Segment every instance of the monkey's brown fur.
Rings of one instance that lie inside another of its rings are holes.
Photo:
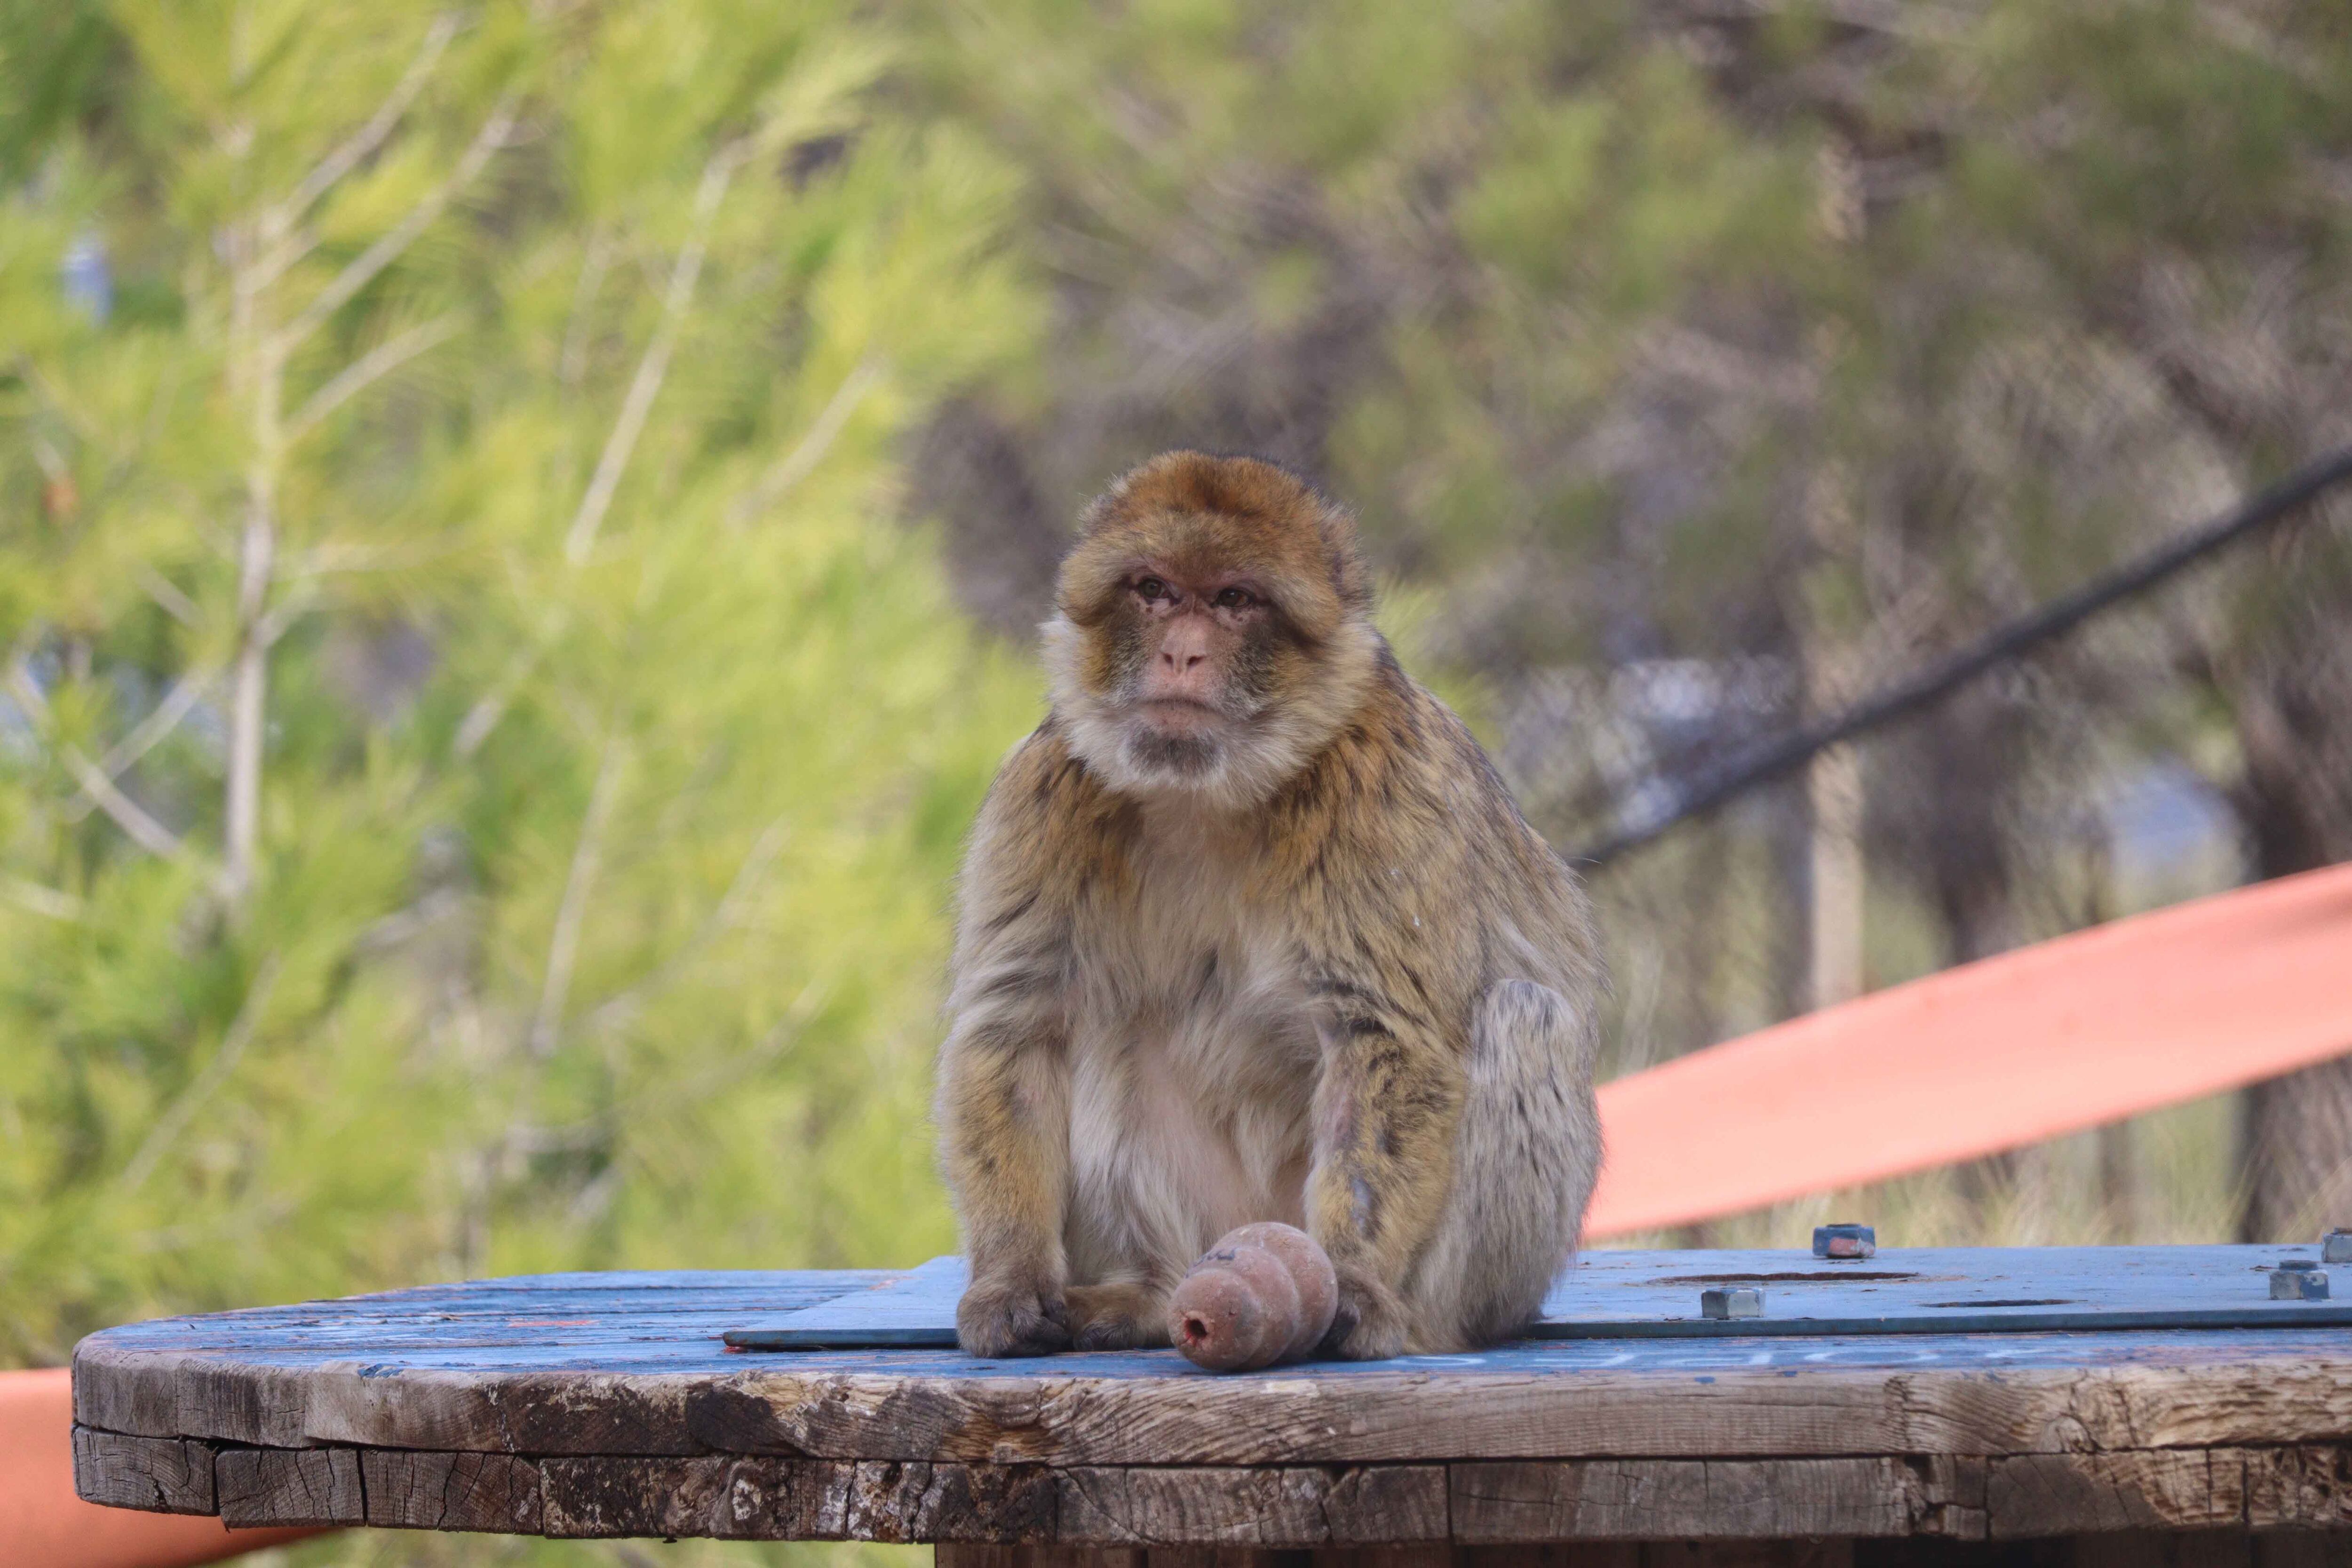
[[[1324,1246],[1338,1270],[1341,1303],[1327,1348],[1350,1358],[1456,1349],[1507,1336],[1525,1323],[1573,1247],[1600,1155],[1591,1080],[1601,973],[1583,897],[1570,871],[1521,817],[1484,753],[1455,715],[1403,672],[1370,621],[1370,591],[1349,518],[1285,470],[1254,460],[1174,451],[1134,469],[1093,506],[1062,568],[1046,643],[1054,710],[1004,762],[968,851],[937,1117],[974,1275],[958,1315],[964,1347],[989,1355],[1166,1342],[1165,1297],[1195,1257],[1233,1226],[1260,1219],[1300,1224]],[[1137,712],[1160,618],[1160,582],[1246,582],[1253,608],[1213,616],[1219,689],[1210,733],[1166,739]]]

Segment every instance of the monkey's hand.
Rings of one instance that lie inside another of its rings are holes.
[[[1042,1280],[994,1277],[976,1279],[960,1300],[956,1313],[959,1346],[970,1355],[986,1358],[1038,1355],[1069,1349],[1072,1342],[1063,1294]]]
[[[1403,1304],[1392,1288],[1360,1267],[1336,1264],[1338,1278],[1338,1305],[1331,1326],[1317,1353],[1351,1360],[1383,1359],[1402,1354],[1406,1344],[1407,1317]]]

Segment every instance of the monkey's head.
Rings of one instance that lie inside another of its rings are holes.
[[[1055,705],[1075,752],[1110,786],[1126,794],[1192,795],[1218,808],[1237,809],[1260,802],[1315,756],[1365,700],[1381,645],[1370,622],[1370,592],[1349,516],[1294,475],[1266,461],[1175,450],[1127,473],[1090,507],[1058,576],[1055,616],[1044,629]]]

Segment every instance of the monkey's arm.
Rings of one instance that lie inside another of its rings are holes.
[[[1069,1338],[1064,1304],[1066,1268],[1063,1235],[1068,1165],[1068,1094],[1066,1037],[1050,1009],[1014,996],[984,999],[960,1011],[940,1058],[938,1114],[947,1177],[958,1202],[972,1276],[958,1310],[959,1340],[969,1352],[984,1356],[1034,1353],[1068,1347]]]
[[[1429,1242],[1444,1210],[1453,1174],[1454,1135],[1465,1093],[1461,1058],[1431,1019],[1361,976],[1326,972],[1313,983],[1332,1006],[1322,1039],[1323,1060],[1315,1099],[1315,1142],[1307,1196],[1307,1228],[1329,1255],[1339,1279],[1339,1307],[1327,1347],[1343,1357],[1370,1360],[1402,1352],[1408,1328],[1401,1290],[1405,1276]]]
[[[957,1313],[960,1342],[978,1355],[1029,1354],[1066,1348],[1065,1220],[1069,1163],[1068,1026],[1063,1001],[1068,951],[1067,919],[1038,824],[1020,819],[1035,800],[1027,775],[1038,770],[1034,742],[1016,753],[982,814],[964,870],[960,929],[950,1007],[953,1021],[940,1057],[936,1112],[945,1171],[963,1230],[972,1279]]]

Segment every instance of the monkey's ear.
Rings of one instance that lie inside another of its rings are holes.
[[[1349,618],[1369,619],[1372,606],[1371,579],[1362,558],[1358,530],[1352,513],[1318,494],[1317,534],[1321,543],[1333,591]]]

